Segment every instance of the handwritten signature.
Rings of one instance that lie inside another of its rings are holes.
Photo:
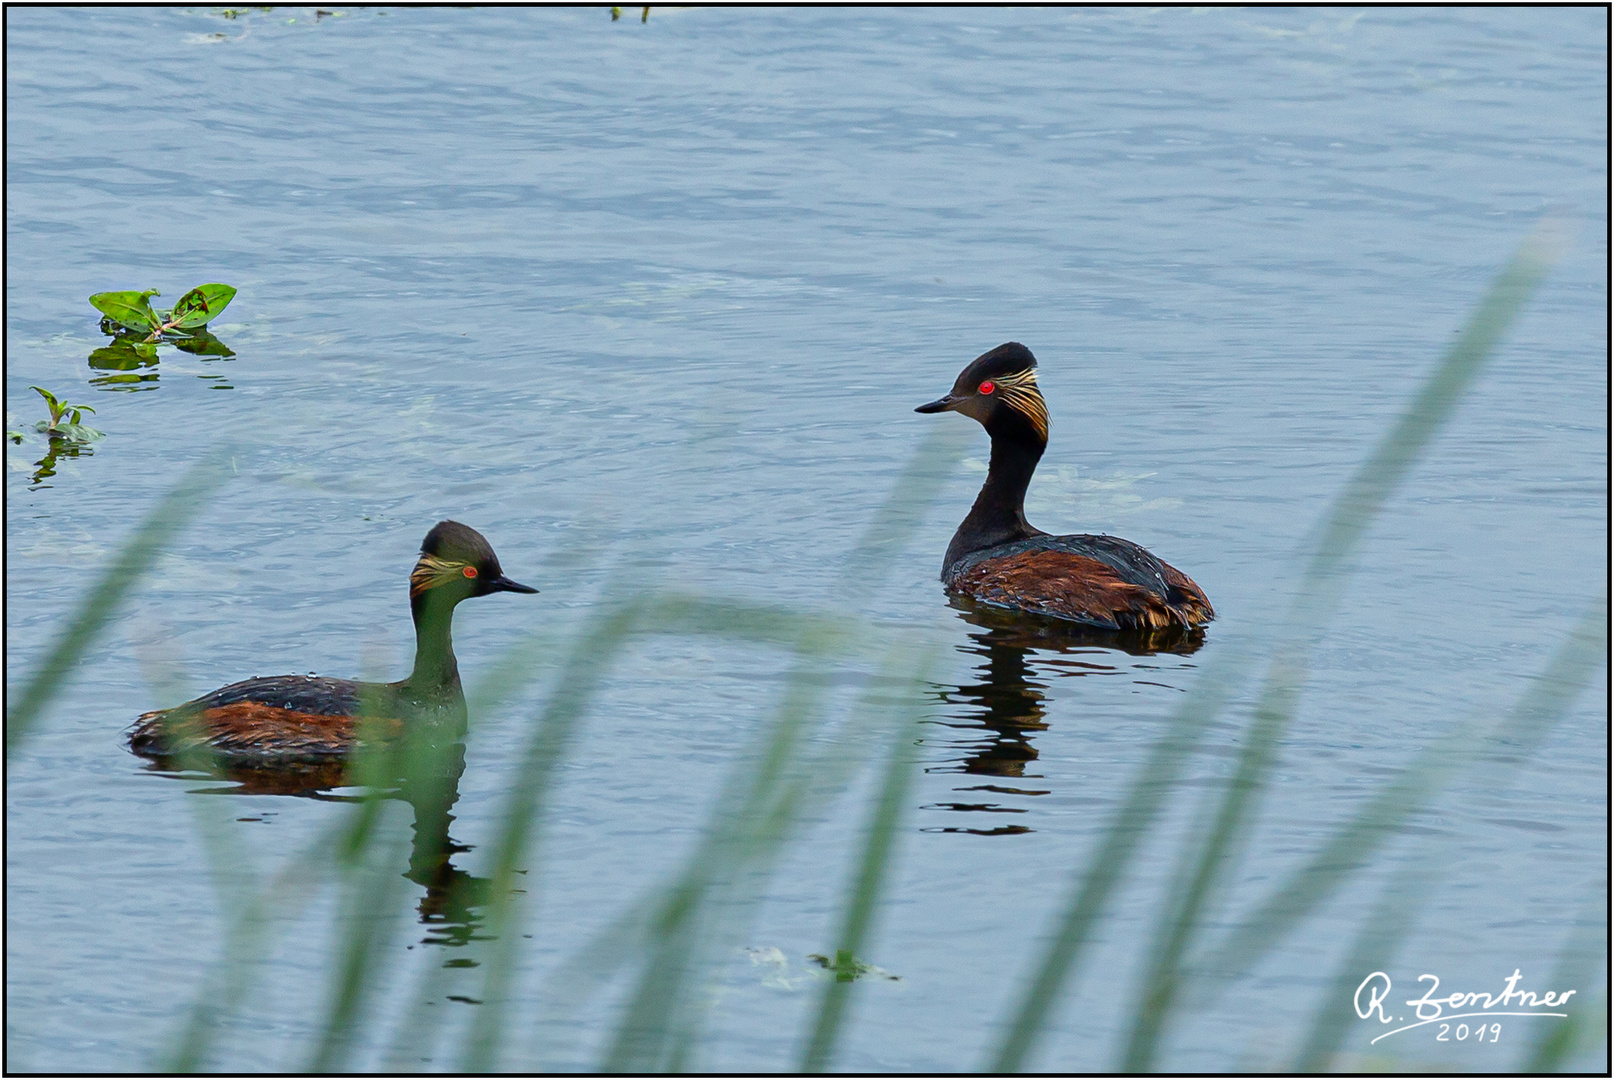
[[[1475,992],[1456,992],[1436,997],[1441,982],[1437,976],[1429,974],[1420,975],[1418,981],[1430,983],[1420,998],[1408,999],[1405,1003],[1414,1008],[1417,1021],[1405,1024],[1405,1017],[1388,1015],[1383,1007],[1392,987],[1390,976],[1381,971],[1372,972],[1357,988],[1353,1002],[1357,1015],[1363,1019],[1377,1018],[1383,1024],[1400,1022],[1404,1025],[1373,1038],[1372,1043],[1404,1031],[1434,1023],[1475,1017],[1526,1016],[1567,1017],[1567,1012],[1545,1011],[1564,1007],[1575,990],[1545,992],[1541,994],[1515,989],[1522,976],[1518,968],[1505,982],[1501,993]],[[1496,1038],[1500,1036],[1500,1024],[1494,1025]],[[1479,1030],[1485,1031],[1483,1019]]]

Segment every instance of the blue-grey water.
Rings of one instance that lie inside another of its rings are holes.
[[[11,8],[6,14],[7,425],[6,573],[7,683],[13,693],[120,544],[193,462],[226,445],[231,477],[154,564],[7,768],[8,1068],[97,1072],[149,1068],[173,1042],[221,951],[232,875],[215,876],[210,850],[238,851],[259,874],[290,866],[345,807],[317,799],[235,794],[147,770],[121,743],[134,715],[242,677],[296,671],[394,678],[409,662],[404,580],[423,532],[446,516],[483,530],[511,576],[543,590],[462,608],[455,640],[469,686],[534,628],[561,636],[590,618],[611,575],[822,612],[853,612],[943,641],[896,865],[865,960],[901,978],[860,980],[838,1065],[863,1070],[978,1069],[1022,992],[1059,907],[1196,674],[1282,615],[1307,533],[1415,392],[1515,247],[1548,211],[1570,222],[1571,243],[1474,387],[1370,530],[1339,611],[1321,632],[1307,683],[1212,931],[1233,925],[1443,731],[1504,713],[1607,584],[1607,13],[1605,9],[815,10],[510,10]],[[1607,875],[1606,680],[1601,673],[1525,758],[1465,772],[1252,971],[1193,1004],[1155,1064],[1186,1071],[1289,1063],[1319,1010],[1352,1008],[1325,989],[1375,904],[1409,922],[1386,967],[1402,999],[1430,972],[1452,990],[1576,988],[1580,1023],[1606,1004],[1606,967],[1554,987],[1564,955],[1601,950]],[[568,749],[535,855],[507,1066],[592,1067],[621,1006],[620,987],[557,1021],[558,969],[695,844],[718,782],[774,707],[789,660],[764,646],[671,636],[634,647]],[[986,437],[962,416],[915,416],[978,353],[1012,338],[1037,354],[1053,432],[1027,507],[1041,529],[1116,533],[1144,544],[1197,579],[1219,610],[1199,652],[1139,656],[1093,644],[1043,649],[963,620],[935,580],[942,552],[984,474]],[[793,1069],[856,844],[869,789],[864,781],[813,812],[718,975],[695,1068]],[[1244,742],[1252,692],[1246,684],[1188,765],[1032,1061],[1060,1071],[1115,1067],[1185,830],[1203,817]],[[284,916],[210,1063],[222,1069],[299,1069],[307,1063],[334,966],[329,888]],[[240,289],[211,330],[235,355],[211,360],[164,347],[155,367],[99,370],[93,292],[157,287],[167,302],[206,280]],[[883,587],[836,598],[836,574],[924,437],[949,425],[968,447],[915,538],[891,559]],[[540,691],[478,716],[455,812],[456,866],[479,875]],[[1553,1018],[1509,1019],[1484,1046],[1421,1027],[1370,1047],[1378,1022],[1347,1018],[1344,1066],[1510,1070]],[[104,439],[45,470],[36,384],[91,407]],[[389,953],[384,1042],[420,966],[477,956],[477,942]],[[466,966],[430,1005],[472,1017],[482,972]],[[1603,1069],[1607,1036],[1593,1033],[1570,1064]],[[1385,884],[1411,864],[1434,878],[1401,898]]]

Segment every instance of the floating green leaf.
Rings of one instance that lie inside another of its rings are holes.
[[[89,297],[89,302],[117,324],[134,330],[147,331],[156,330],[161,323],[149,303],[149,297],[161,294],[156,290],[147,290],[142,292],[128,291],[98,293]]]
[[[220,283],[209,283],[194,288],[181,297],[172,310],[163,319],[164,328],[186,329],[203,326],[218,315],[229,303],[237,291],[234,287]]]
[[[89,366],[96,371],[125,373],[101,375],[90,379],[90,385],[105,390],[154,390],[159,374],[149,369],[158,363],[157,344],[120,337],[105,346],[93,350],[88,357]]]
[[[204,328],[197,328],[182,336],[176,336],[166,342],[180,350],[197,356],[227,359],[233,358],[236,354],[217,338]],[[156,346],[151,346],[154,353]]]
[[[118,339],[108,345],[93,350],[88,358],[89,366],[99,370],[116,370],[125,371],[156,364],[158,358],[155,344]]]
[[[42,420],[39,425],[39,430],[47,430],[53,440],[59,440],[76,443],[86,443],[100,440],[105,437],[105,433],[93,428],[77,423],[62,424],[52,429],[46,429]]]

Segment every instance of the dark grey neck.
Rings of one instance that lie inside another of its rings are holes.
[[[988,476],[970,512],[955,533],[944,559],[943,576],[960,559],[978,550],[1045,534],[1029,525],[1024,516],[1023,503],[1029,483],[1044,449],[1042,443],[1014,437],[1014,433],[996,433],[992,434],[992,449]]]
[[[455,603],[439,590],[428,590],[411,600],[417,640],[414,668],[401,687],[421,696],[431,696],[459,691],[460,680],[451,640],[451,624]]]

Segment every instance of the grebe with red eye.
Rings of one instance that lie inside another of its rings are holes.
[[[177,707],[141,714],[129,732],[130,750],[147,757],[167,758],[203,747],[221,760],[267,766],[284,763],[329,761],[347,756],[356,746],[360,711],[383,737],[400,733],[405,725],[429,724],[453,739],[464,735],[466,708],[450,634],[454,609],[461,601],[498,592],[535,593],[539,590],[507,579],[491,546],[479,532],[458,522],[444,520],[432,528],[422,542],[420,556],[410,576],[410,599],[417,640],[414,666],[408,678],[390,684],[308,676],[259,677],[235,683]]]
[[[1188,577],[1131,541],[1103,535],[1050,536],[1026,522],[1023,507],[1026,490],[1048,440],[1048,413],[1037,383],[1036,360],[1028,348],[1012,341],[979,356],[959,376],[949,395],[914,410],[923,413],[957,411],[980,422],[992,438],[989,474],[973,507],[954,535],[944,559],[942,578],[948,590],[985,603],[1117,630],[1154,630],[1197,627],[1214,619],[1214,612],[1203,591]]]

